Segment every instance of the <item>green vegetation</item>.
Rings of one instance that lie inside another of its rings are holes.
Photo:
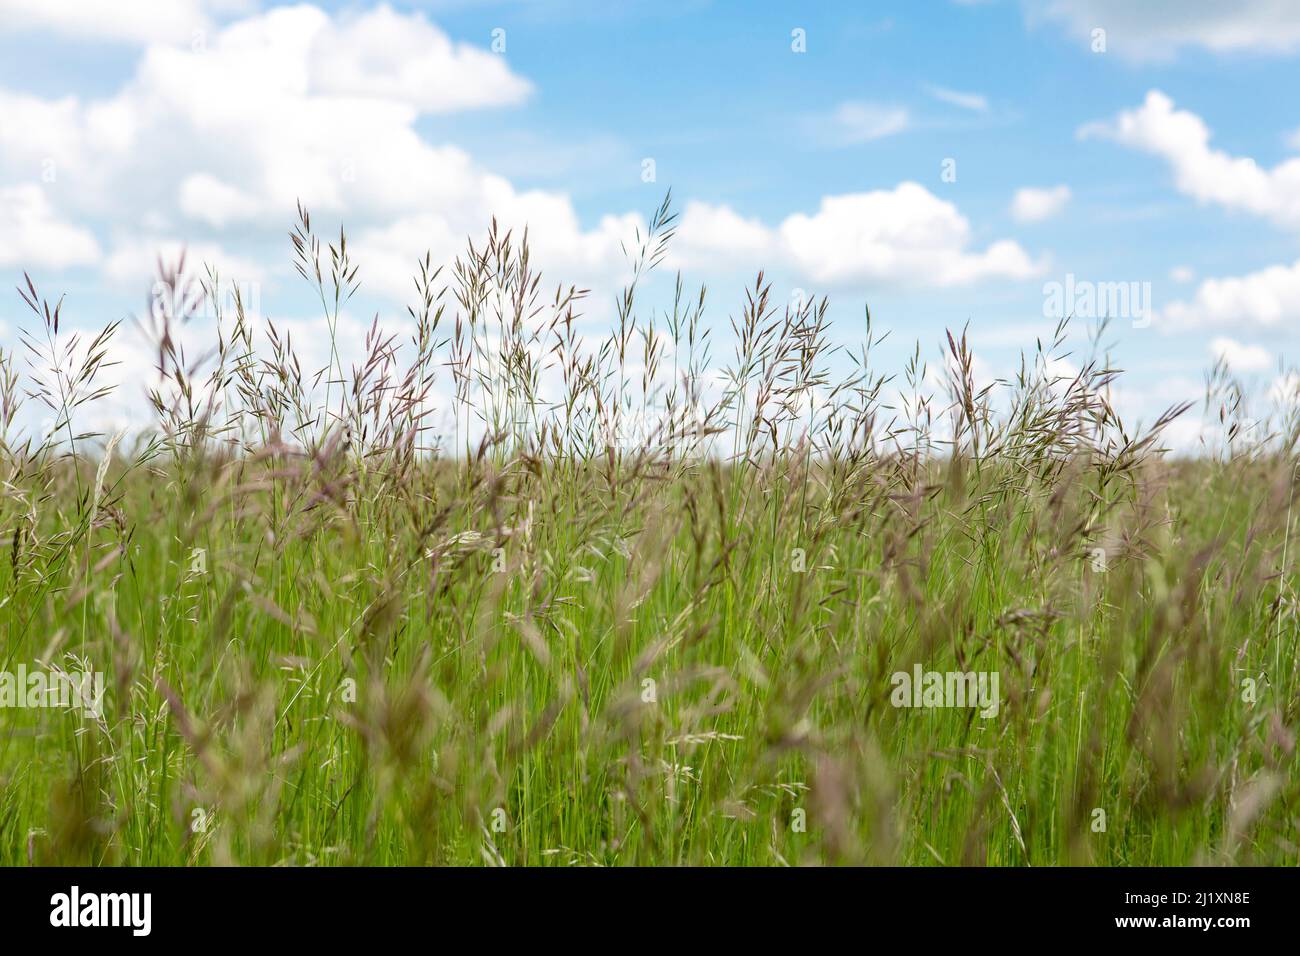
[[[872,329],[856,354],[827,346],[826,302],[779,305],[760,275],[734,324],[737,353],[719,368],[710,354],[704,295],[678,291],[668,309],[641,313],[637,287],[662,257],[674,224],[666,202],[642,240],[612,334],[592,344],[574,329],[581,289],[546,295],[519,240],[495,232],[443,274],[422,263],[410,342],[372,334],[366,355],[304,375],[286,337],[258,350],[241,305],[219,319],[220,341],[210,355],[185,357],[178,343],[192,302],[174,270],[149,325],[163,382],[154,394],[156,428],[117,440],[77,430],[96,403],[114,328],[77,342],[29,282],[27,356],[2,356],[0,668],[105,674],[102,715],[78,706],[0,709],[0,864],[1096,864],[1295,863],[1300,837],[1300,776],[1296,776],[1295,427],[1245,442],[1236,392],[1217,369],[1206,400],[1232,437],[1225,453],[1180,461],[1160,453],[1160,434],[1181,407],[1136,436],[1125,431],[1106,399],[1116,370],[1080,355],[1078,374],[1054,375],[1065,331],[1026,360],[1016,382],[977,386],[966,338],[949,337],[945,399],[928,399],[920,354],[896,380],[871,371]],[[968,707],[893,707],[891,676],[923,670],[997,673],[1001,707],[989,718]],[[293,237],[299,272],[317,290],[331,330],[360,278],[344,239],[322,246],[304,212]],[[439,387],[453,391],[460,427],[438,434],[427,407]],[[22,404],[57,417],[49,440],[18,440]]]

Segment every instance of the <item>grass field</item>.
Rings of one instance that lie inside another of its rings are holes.
[[[1300,835],[1297,716],[1293,420],[1243,431],[1234,386],[1216,369],[1204,409],[1179,410],[1137,434],[1125,430],[1106,399],[1117,370],[1075,351],[1076,375],[1053,374],[1062,342],[1031,343],[1018,380],[984,387],[974,381],[969,343],[954,331],[940,369],[947,388],[927,401],[920,355],[904,370],[873,370],[871,321],[857,352],[830,350],[824,301],[791,308],[759,278],[734,316],[735,355],[713,356],[703,296],[683,289],[665,310],[641,311],[638,285],[661,259],[674,222],[666,203],[643,238],[613,332],[594,343],[574,331],[582,290],[542,286],[519,239],[495,234],[444,272],[421,266],[409,342],[373,334],[368,355],[336,357],[321,375],[302,370],[284,338],[259,347],[240,308],[221,316],[210,355],[184,357],[178,343],[193,301],[174,274],[148,322],[161,376],[152,431],[90,434],[114,329],[76,340],[32,285],[25,353],[3,355],[4,481],[0,489],[0,671],[104,675],[102,706],[22,706],[20,696],[0,710],[0,864],[882,864],[1294,864]],[[318,294],[331,329],[361,278],[343,239],[322,243],[305,212],[294,234],[296,265]],[[918,671],[996,677],[996,707],[914,706],[895,676]],[[1160,453],[1162,430],[1176,414],[1221,416],[1231,440],[1220,453],[1181,460]],[[425,408],[435,388],[451,391],[465,428],[435,429]],[[47,440],[22,438],[21,405],[56,419]]]

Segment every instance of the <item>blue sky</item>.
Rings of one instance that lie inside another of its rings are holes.
[[[360,254],[364,293],[354,304],[358,329],[375,313],[400,323],[410,263],[428,247],[443,261],[493,213],[534,230],[549,277],[591,285],[590,323],[601,327],[622,272],[618,241],[671,187],[683,217],[674,265],[712,289],[710,316],[721,336],[745,283],[763,267],[783,299],[794,288],[831,295],[836,341],[855,341],[864,301],[892,338],[879,360],[896,368],[917,339],[932,358],[945,328],[969,324],[984,375],[1008,376],[1035,334],[1049,335],[1045,283],[1150,283],[1150,315],[1117,317],[1109,340],[1125,377],[1121,410],[1147,421],[1178,397],[1197,398],[1203,370],[1220,354],[1260,389],[1286,382],[1300,315],[1300,112],[1289,93],[1300,86],[1300,4],[1084,0],[883,3],[497,2],[284,5],[243,0],[143,0],[126,13],[83,1],[0,0],[0,281],[12,289],[26,269],[46,295],[68,292],[67,321],[89,328],[142,307],[154,252],[185,246],[259,288],[262,312],[312,333],[311,300],[292,273],[286,233],[301,197],[325,231],[345,222]],[[0,344],[14,348],[23,306],[15,293],[0,301]],[[123,368],[138,376],[139,352],[122,355]],[[644,160],[654,160],[654,182],[643,182]]]

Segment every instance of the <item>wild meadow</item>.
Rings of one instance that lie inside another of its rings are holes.
[[[44,707],[12,676],[0,699],[0,865],[1116,865],[1295,864],[1300,842],[1295,505],[1300,418],[1247,419],[1244,393],[1221,366],[1208,374],[1205,398],[1136,429],[1113,411],[1104,326],[1060,375],[1067,325],[1027,348],[1015,379],[981,384],[973,370],[975,335],[952,329],[941,360],[877,369],[880,331],[867,312],[857,348],[832,346],[826,299],[791,304],[759,273],[742,303],[717,303],[679,277],[668,303],[644,304],[640,289],[672,241],[674,218],[666,201],[629,253],[632,273],[607,336],[582,334],[585,290],[541,278],[524,237],[494,227],[452,264],[418,264],[404,339],[373,328],[362,355],[331,350],[327,368],[303,368],[291,337],[253,321],[238,300],[201,328],[190,320],[221,282],[164,267],[151,313],[137,321],[156,358],[152,421],[112,434],[94,424],[119,326],[76,332],[57,294],[25,282],[23,348],[0,356],[0,640],[0,672],[103,678],[97,707],[76,696]],[[332,330],[366,273],[339,230],[322,239],[305,209],[291,234],[294,262]],[[1207,416],[1225,441],[1191,456],[1165,452],[1164,433],[1181,416]],[[985,695],[982,708],[929,690],[928,673]],[[434,393],[452,396],[452,426],[430,414]]]

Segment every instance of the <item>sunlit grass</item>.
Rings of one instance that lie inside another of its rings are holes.
[[[0,864],[1095,864],[1294,863],[1297,851],[1294,431],[1189,462],[1157,453],[1163,421],[1136,436],[1125,432],[1105,398],[1115,371],[1093,358],[1072,382],[1047,374],[1054,344],[1027,359],[1021,379],[996,390],[975,385],[967,341],[950,339],[947,398],[926,400],[919,360],[903,372],[899,402],[869,367],[870,337],[845,379],[831,376],[823,302],[778,310],[760,276],[736,324],[737,352],[712,396],[702,300],[681,291],[667,316],[637,317],[636,282],[658,263],[674,222],[665,203],[634,259],[635,275],[607,343],[583,352],[570,325],[580,289],[542,295],[520,244],[497,234],[442,275],[422,265],[416,336],[400,350],[377,335],[370,354],[301,375],[286,341],[259,353],[241,313],[207,365],[188,364],[174,343],[184,316],[162,314],[154,330],[163,373],[154,432],[122,439],[104,470],[104,438],[79,434],[74,406],[95,401],[96,348],[62,351],[67,336],[30,287],[32,351],[54,368],[43,391],[20,384],[20,361],[6,355],[0,671],[55,666],[104,672],[108,689],[102,718],[74,709],[0,709]],[[997,672],[999,712],[893,707],[890,676],[918,664],[928,671]],[[343,241],[321,247],[304,212],[295,243],[300,269],[333,317],[359,279]],[[433,436],[423,406],[434,382],[449,379],[474,431]],[[25,390],[61,417],[50,441],[18,444],[16,409]],[[632,442],[608,438],[645,408],[655,414]],[[563,378],[559,396],[544,396],[544,376]]]

